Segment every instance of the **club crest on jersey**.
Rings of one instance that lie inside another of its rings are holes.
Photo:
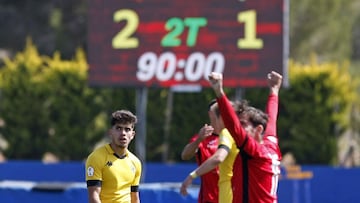
[[[94,174],[94,168],[90,166],[87,168],[87,172],[88,176],[93,176]]]
[[[110,166],[108,167],[112,166],[112,162],[110,161],[109,160],[106,164],[106,166]]]

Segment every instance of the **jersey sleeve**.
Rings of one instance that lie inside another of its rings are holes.
[[[222,97],[217,98],[217,100],[219,107],[222,119],[223,119],[225,127],[226,127],[231,135],[234,139],[237,146],[239,147],[243,146],[244,142],[245,142],[246,134],[245,130],[243,129],[235,112],[231,104],[226,95],[222,95]]]
[[[198,137],[198,134],[196,134],[192,136],[189,141],[190,143],[195,141]]]
[[[138,186],[140,183],[142,171],[142,165],[140,160],[136,158],[136,160],[134,162],[136,173],[135,171],[135,176],[134,180],[132,184],[132,186]]]
[[[270,94],[268,98],[266,109],[266,113],[267,113],[269,118],[268,121],[266,129],[264,135],[263,139],[265,144],[270,148],[276,152],[280,160],[281,158],[281,154],[280,149],[278,144],[277,127],[278,106],[278,96],[274,94]]]
[[[233,142],[234,143],[233,139],[230,134],[228,130],[225,128],[222,130],[221,131],[219,135],[219,144],[217,145],[222,146],[224,146],[228,148],[229,149],[233,148],[232,147]]]
[[[189,143],[191,143],[197,140],[199,136],[200,135],[196,134],[194,135],[190,138]],[[198,148],[201,148],[203,144],[203,142],[201,142],[198,144]]]
[[[277,136],[277,130],[276,125],[278,113],[278,96],[274,94],[270,94],[272,95],[269,95],[267,104],[266,109],[265,111],[268,116],[269,119],[268,120],[267,126],[264,134],[266,135],[264,136]]]
[[[104,159],[101,157],[96,155],[96,153],[93,153],[89,155],[86,161],[86,180],[98,180],[102,181],[102,168],[104,165]]]

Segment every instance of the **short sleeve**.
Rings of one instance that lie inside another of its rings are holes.
[[[234,142],[232,137],[228,130],[225,127],[222,131],[221,129],[220,135],[219,146],[222,145],[223,145],[229,148],[230,149],[231,149]]]
[[[93,153],[89,155],[86,161],[86,180],[102,180],[102,169],[104,165],[103,162],[104,162],[102,157],[98,156],[94,153]]]
[[[142,171],[142,165],[139,159],[136,158],[134,161],[135,169],[136,169],[134,181],[133,180],[132,186],[137,186],[141,183],[140,182]]]

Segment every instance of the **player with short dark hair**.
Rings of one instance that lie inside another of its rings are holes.
[[[111,128],[107,131],[111,141],[110,143],[96,149],[88,156],[86,163],[86,180],[88,191],[89,203],[140,203],[139,192],[139,186],[142,168],[140,160],[132,153],[128,149],[129,144],[135,136],[135,125],[137,122],[137,118],[134,114],[127,110],[119,110],[112,113],[111,122]]]
[[[235,163],[241,167],[236,167],[237,171],[234,171],[233,183],[236,184],[236,194],[232,202],[241,203],[277,203],[277,188],[280,171],[280,164],[281,156],[276,129],[276,123],[278,112],[278,93],[281,86],[282,76],[272,70],[268,75],[268,82],[270,89],[266,110],[267,115],[260,110],[253,108],[248,108],[239,115],[235,112],[231,103],[224,92],[222,87],[223,77],[221,73],[210,73],[209,80],[211,85],[215,92],[221,115],[225,126],[233,137],[237,145],[240,149],[240,155]]]

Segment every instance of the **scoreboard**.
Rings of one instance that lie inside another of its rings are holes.
[[[89,84],[95,86],[169,87],[179,85],[191,85],[208,86],[207,77],[211,71],[224,73],[224,87],[251,87],[266,86],[265,76],[269,71],[274,70],[286,76],[287,48],[287,6],[286,0],[196,0],[190,1],[168,0],[90,0],[88,16],[88,42]]]

